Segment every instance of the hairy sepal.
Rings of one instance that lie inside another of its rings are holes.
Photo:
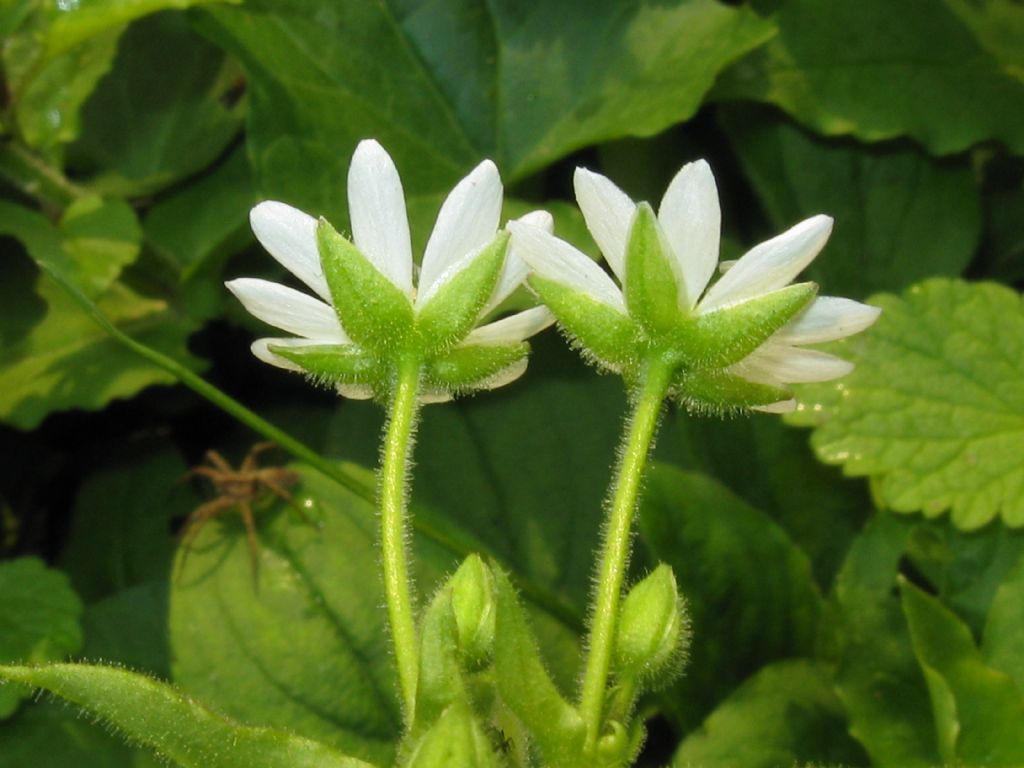
[[[628,317],[612,307],[586,294],[579,292],[564,284],[534,274],[528,279],[529,285],[554,314],[560,327],[587,358],[600,366],[616,372],[634,367],[638,359],[637,348],[637,336],[634,322]]]
[[[792,393],[785,389],[767,384],[752,382],[721,370],[699,371],[682,372],[674,379],[670,392],[674,398],[690,412],[703,415],[727,415],[783,401],[792,397]]]
[[[473,714],[469,707],[461,703],[456,703],[446,709],[431,727],[414,742],[406,759],[399,762],[400,768],[453,768],[463,766],[477,768],[499,768],[505,765],[504,761],[496,755],[490,739]]]
[[[425,369],[425,383],[428,388],[458,393],[465,393],[488,387],[488,383],[500,377],[501,373],[524,360],[529,352],[529,345],[523,341],[511,344],[495,345],[471,345],[456,347],[429,362]]]
[[[345,331],[354,342],[368,350],[384,353],[403,347],[413,326],[413,308],[409,297],[374,266],[352,243],[342,236],[325,220],[321,219],[317,228],[317,240],[324,274],[329,286],[335,310]]]
[[[799,314],[813,301],[817,292],[817,285],[809,282],[792,285],[733,306],[687,318],[672,334],[672,347],[686,368],[724,368],[746,357]]]
[[[494,240],[480,251],[471,263],[447,280],[417,313],[416,324],[425,355],[430,355],[447,349],[467,336],[476,324],[480,314],[493,293],[502,269],[508,248],[509,236],[507,232],[500,232]]]
[[[624,297],[631,316],[636,318],[649,335],[659,335],[673,328],[678,324],[680,313],[678,303],[679,289],[677,278],[669,260],[669,255],[654,213],[648,203],[641,203],[637,208],[629,236],[625,260],[625,270]]]
[[[341,384],[354,384],[370,386],[376,392],[385,392],[387,388],[387,370],[376,357],[352,345],[323,345],[300,347],[269,345],[269,351],[298,365],[318,384],[333,386]]]
[[[374,768],[371,764],[339,753],[324,744],[273,729],[244,726],[211,711],[167,685],[146,676],[111,667],[80,664],[54,664],[38,667],[14,666],[0,668],[0,678],[43,689],[79,705],[104,722],[113,726],[129,740],[147,745],[163,757],[185,768],[283,768]]]

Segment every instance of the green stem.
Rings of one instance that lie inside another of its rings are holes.
[[[381,474],[380,506],[381,514],[381,542],[386,602],[407,723],[411,723],[414,717],[418,667],[418,650],[405,548],[406,540],[405,526],[407,478],[418,411],[420,364],[414,357],[401,362],[391,401],[385,435]]]
[[[660,360],[651,359],[634,402],[613,489],[610,512],[605,530],[600,569],[588,644],[588,656],[581,697],[581,712],[586,728],[585,753],[592,756],[600,734],[611,658],[614,642],[619,603],[630,547],[630,532],[642,478],[658,424],[661,409],[670,381],[671,369]]]
[[[88,191],[72,182],[58,169],[49,165],[31,151],[13,139],[0,140],[0,174],[21,191],[42,203],[58,210],[62,210],[75,200],[86,195]]]

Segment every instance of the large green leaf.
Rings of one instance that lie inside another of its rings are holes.
[[[209,165],[224,149],[242,125],[241,103],[230,92],[239,86],[241,72],[233,72],[223,53],[192,31],[181,14],[160,14],[141,21],[129,28],[122,37],[113,69],[103,78],[81,111],[81,134],[69,150],[70,163],[77,171],[95,174],[89,185],[110,194],[137,195],[152,193]]]
[[[901,296],[880,295],[873,300],[884,312],[872,330],[836,345],[839,353],[857,363],[856,371],[839,382],[806,386],[797,391],[801,404],[791,423],[817,427],[812,442],[819,456],[827,462],[842,464],[847,474],[872,476],[881,500],[897,512],[923,511],[929,517],[949,510],[956,526],[974,530],[1000,515],[1008,526],[1024,526],[1024,470],[1018,457],[1024,453],[1024,312],[1019,294],[1003,286],[934,279],[911,288]]]
[[[745,682],[712,712],[700,728],[687,736],[674,756],[673,765],[682,768],[693,766],[729,766],[733,768],[772,768],[815,762],[854,765],[863,763],[863,753],[847,734],[844,712],[833,690],[830,671],[826,666],[807,660],[790,660],[767,665]]]
[[[936,163],[914,147],[873,147],[816,138],[767,110],[735,109],[726,112],[724,123],[732,143],[767,212],[775,232],[818,213],[833,215],[836,224],[825,251],[804,274],[821,283],[823,293],[860,298],[877,291],[902,289],[914,282],[937,274],[959,276],[973,256],[980,235],[980,204],[974,174],[968,163]]]
[[[808,559],[776,524],[711,478],[660,464],[651,471],[640,511],[640,528],[644,543],[656,559],[671,564],[682,595],[686,598],[694,634],[686,676],[676,685],[670,698],[674,715],[686,728],[696,725],[716,702],[767,661],[787,656],[812,654],[822,601],[812,578]],[[741,611],[723,610],[723,605],[744,606]]]
[[[773,102],[818,132],[829,135],[852,134],[868,142],[909,134],[935,154],[949,154],[987,140],[999,140],[1016,152],[1024,152],[1024,74],[1020,31],[1024,25],[1024,9],[1012,0],[999,0],[978,4],[962,0],[889,2],[885,0],[783,0],[774,16],[779,34],[766,46],[730,71],[722,94]]]
[[[855,542],[837,579],[830,606],[829,627],[839,664],[835,676],[837,690],[848,716],[850,733],[859,741],[879,768],[930,768],[939,762],[927,689],[915,656],[899,602],[893,592],[900,561],[906,548],[912,525],[909,521],[889,515],[880,515],[869,524]]]
[[[82,640],[80,622],[82,605],[78,597],[70,587],[66,576],[58,571],[48,569],[39,559],[26,557],[0,564],[0,603],[3,607],[0,613],[0,663],[38,663],[60,659],[79,650]],[[25,691],[14,687],[0,687],[0,719],[13,713]]]
[[[693,114],[720,69],[767,38],[772,27],[749,11],[730,8],[708,0],[676,0],[655,5],[607,0],[582,6],[564,2],[527,6],[511,1],[454,0],[425,5],[399,0],[380,3],[323,4],[317,0],[290,0],[286,2],[252,2],[240,9],[208,8],[210,34],[241,59],[250,77],[252,102],[250,141],[262,187],[270,194],[316,212],[334,216],[342,209],[345,172],[354,143],[368,136],[377,137],[394,156],[409,192],[440,192],[483,157],[493,157],[508,179],[518,179],[579,147],[624,135],[651,135]]]
[[[915,651],[928,684],[931,696],[940,755],[947,762],[970,766],[1010,766],[1024,763],[1024,729],[1019,728],[1024,719],[1024,698],[1009,676],[987,665],[975,645],[969,629],[933,597],[904,581],[901,586],[903,608],[910,630]]]
[[[1018,691],[1024,694],[1024,558],[1021,558],[999,587],[994,596],[984,629],[982,650],[988,664],[1009,676],[1014,682]]]

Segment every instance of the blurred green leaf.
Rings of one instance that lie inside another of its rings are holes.
[[[67,577],[61,572],[47,568],[41,560],[30,556],[0,563],[0,603],[3,607],[0,617],[0,662],[39,663],[61,659],[78,651],[82,641],[81,623],[82,603],[69,585]],[[27,690],[4,685],[0,690],[0,719],[11,715]]]
[[[835,676],[836,690],[848,714],[849,731],[862,745],[871,757],[871,764],[880,768],[931,768],[939,762],[928,692],[914,653],[898,599],[894,592],[898,570],[912,527],[909,520],[883,514],[873,519],[854,543],[836,583],[826,616],[826,624],[837,646],[838,666]]]
[[[800,409],[790,417],[791,423],[817,427],[811,441],[822,460],[843,465],[846,474],[872,476],[880,500],[898,512],[921,511],[930,518],[950,510],[953,524],[972,531],[1000,515],[1004,523],[1015,528],[1024,525],[1024,470],[1018,457],[1024,453],[1024,317],[1019,294],[1002,286],[936,279],[912,287],[901,296],[879,295],[872,300],[883,309],[881,318],[869,331],[834,345],[839,354],[858,364],[854,372],[838,382],[799,387]]]
[[[483,157],[493,157],[509,181],[523,178],[575,149],[624,135],[651,135],[693,114],[720,69],[766,39],[772,27],[748,10],[730,8],[708,0],[677,0],[656,5],[608,0],[581,6],[564,4],[526,6],[505,0],[491,5],[465,0],[420,5],[408,2],[331,5],[309,0],[250,3],[240,9],[208,8],[208,33],[241,59],[250,77],[252,104],[249,140],[262,189],[269,195],[340,221],[346,170],[355,142],[370,135],[379,139],[397,161],[407,192],[418,194],[443,191]]]
[[[132,25],[122,36],[113,68],[101,81],[81,111],[82,128],[77,142],[69,148],[69,164],[78,174],[91,173],[90,187],[108,194],[131,196],[150,194],[209,166],[223,151],[241,127],[243,109],[234,90],[245,88],[239,71],[226,60],[224,54],[193,32],[182,14],[159,14]]]
[[[823,293],[861,298],[879,290],[898,290],[931,275],[960,275],[974,255],[980,233],[980,200],[972,170],[967,163],[937,163],[912,147],[867,147],[816,138],[767,110],[735,109],[725,112],[724,125],[743,166],[767,212],[774,231],[781,231],[814,214],[827,213],[835,218],[834,230],[824,253],[803,274],[821,284]]]
[[[689,734],[675,753],[673,765],[682,768],[693,766],[729,766],[733,768],[771,768],[815,762],[849,765],[864,764],[864,754],[847,733],[844,712],[832,688],[831,673],[827,666],[803,659],[778,662],[765,666],[738,688],[711,713],[700,729]]]
[[[782,0],[773,18],[779,33],[765,47],[739,63],[723,79],[721,96],[766,101],[780,106],[804,124],[825,135],[853,135],[867,142],[908,135],[925,145],[932,154],[951,154],[988,140],[1000,141],[1017,153],[1024,152],[1024,50],[1019,43],[1024,11],[1019,3],[1003,0],[978,4],[963,0],[892,2],[885,0]]]
[[[234,768],[240,764],[257,768],[362,768],[371,768],[367,763],[342,755],[323,745],[282,731],[241,725],[184,696],[170,686],[148,677],[117,668],[79,664],[53,664],[45,666],[0,666],[0,678],[44,689],[79,705],[108,724],[119,729],[127,738],[146,744],[184,768]]]
[[[901,584],[902,603],[912,637],[914,649],[927,681],[931,696],[940,754],[944,761],[968,766],[1019,765],[1024,761],[1024,730],[1019,727],[1024,720],[1024,699],[1009,677],[986,664],[975,645],[968,628],[935,599],[904,580]]]
[[[1024,559],[1020,559],[995,593],[984,629],[982,650],[989,665],[1007,675],[1013,680],[1019,693],[1024,694]]]
[[[638,521],[643,541],[655,559],[671,564],[682,595],[686,598],[694,635],[685,676],[665,699],[671,702],[672,713],[685,729],[697,725],[710,709],[765,662],[785,656],[808,655],[813,652],[822,600],[813,580],[808,559],[775,523],[712,478],[659,464],[650,471]],[[722,605],[744,606],[740,611],[722,611]]]

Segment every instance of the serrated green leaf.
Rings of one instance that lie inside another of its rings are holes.
[[[270,768],[370,768],[370,764],[341,754],[317,742],[270,729],[240,725],[184,696],[168,685],[148,677],[116,668],[78,664],[55,664],[40,667],[0,666],[0,678],[44,689],[82,706],[92,714],[117,728],[129,738],[142,742],[185,768],[234,768],[239,765]]]
[[[859,741],[871,757],[872,764],[885,768],[932,768],[939,760],[928,690],[915,656],[905,619],[894,591],[900,560],[904,553],[912,527],[909,521],[889,515],[880,515],[872,520],[854,542],[835,584],[831,627],[837,645],[838,663],[835,675],[836,690],[847,713],[851,735]]]
[[[523,342],[518,343],[497,345],[471,345],[455,347],[440,357],[430,361],[425,370],[424,374],[426,385],[443,391],[464,392],[487,386],[487,382],[497,376],[504,370],[524,359],[529,351],[529,345]]]
[[[1019,295],[1003,286],[936,279],[917,285],[900,296],[881,295],[872,300],[883,309],[879,322],[869,331],[836,346],[841,355],[858,364],[853,373],[837,383],[799,387],[801,404],[790,423],[817,427],[811,441],[821,460],[842,465],[847,474],[872,476],[882,502],[899,512],[921,511],[932,518],[950,509],[953,522],[962,529],[976,529],[1000,515],[1007,526],[1024,526],[1024,470],[1018,458],[1024,451],[1024,312]]]
[[[940,754],[945,761],[974,765],[1017,765],[1024,761],[1024,731],[1018,727],[1024,720],[1024,698],[1008,676],[987,665],[976,648],[969,630],[949,611],[933,598],[904,580],[901,584],[902,603],[913,641],[914,649],[926,677],[931,694]]]
[[[68,151],[68,165],[80,176],[88,174],[90,188],[112,194],[136,197],[151,194],[210,165],[219,156],[241,128],[244,106],[231,92],[240,86],[241,72],[225,61],[225,54],[193,32],[183,14],[162,14],[134,23],[122,36],[112,70],[101,80],[81,111],[81,133]],[[147,3],[119,3],[138,12]],[[158,0],[149,6],[168,5],[167,0]]]
[[[507,0],[491,5],[445,3],[429,13],[392,5],[345,4],[325,14],[317,0],[298,0],[286,6],[258,2],[238,9],[207,8],[208,33],[242,60],[252,84],[252,130],[248,138],[261,182],[268,195],[341,221],[343,200],[335,181],[332,189],[309,184],[309,179],[342,179],[355,142],[367,136],[377,136],[402,170],[404,187],[412,194],[443,191],[482,157],[494,158],[507,180],[519,180],[577,148],[624,135],[652,135],[693,114],[720,69],[768,37],[772,26],[749,11],[731,8],[709,0],[678,0],[657,6],[608,0],[551,13],[540,6],[527,8]]]
[[[968,162],[936,162],[914,147],[899,145],[864,146],[848,141],[831,141],[809,134],[766,108],[733,107],[725,111],[722,122],[774,229],[779,231],[815,214],[827,211],[836,221],[824,255],[813,262],[803,274],[820,283],[825,294],[861,298],[880,290],[901,290],[918,280],[937,275],[960,276],[974,255],[980,235],[981,209],[975,171]]]
[[[509,243],[509,234],[501,231],[492,242],[483,248],[474,260],[458,273],[447,280],[417,312],[416,327],[430,356],[443,351],[464,338],[474,326],[493,292],[504,263]]]
[[[688,728],[694,727],[720,699],[765,662],[785,656],[810,654],[813,650],[822,601],[814,583],[807,558],[767,516],[738,498],[713,479],[665,465],[654,465],[649,475],[638,519],[643,543],[656,559],[667,563],[673,568],[681,593],[686,599],[694,631],[687,673],[671,691],[673,715]],[[721,611],[721,606],[727,602],[746,606],[742,612]]]
[[[330,288],[334,306],[348,335],[359,345],[372,352],[387,352],[401,348],[413,326],[413,309],[409,297],[376,268],[353,244],[343,237],[322,218],[316,231],[324,273]]]
[[[629,234],[625,257],[625,279],[623,292],[630,316],[636,318],[645,328],[649,334],[659,335],[671,330],[678,324],[681,313],[678,297],[680,293],[677,277],[670,263],[670,248],[664,240],[655,215],[649,204],[642,203],[638,206]]]
[[[0,604],[3,608],[0,618],[0,663],[38,663],[59,660],[78,651],[82,642],[81,619],[82,603],[71,588],[65,575],[58,571],[49,569],[37,558],[25,557],[0,564]],[[0,692],[0,719],[13,713],[26,691],[12,687],[1,687]]]
[[[746,681],[711,713],[699,730],[689,734],[675,753],[672,765],[678,767],[729,765],[747,768],[775,768],[812,762],[825,764],[864,765],[864,754],[847,734],[844,712],[833,690],[830,669],[819,663],[803,659],[778,662],[764,667]]]
[[[1021,27],[1021,8],[1010,1],[977,6],[958,0],[893,4],[884,0],[843,0],[823,4],[812,0],[786,0],[774,17],[779,33],[766,46],[728,73],[723,84],[723,95],[774,103],[817,131],[828,135],[851,134],[869,142],[904,135],[917,139],[936,154],[949,154],[987,140],[999,140],[1016,152],[1024,151],[1024,111],[1018,107],[1024,97],[1020,46],[1007,44],[1005,30]]]

